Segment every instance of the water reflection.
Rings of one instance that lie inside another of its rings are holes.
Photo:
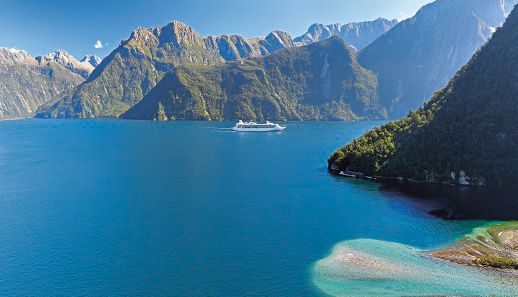
[[[412,183],[395,183],[380,183],[380,190],[386,192],[397,192],[403,194],[409,199],[422,201],[430,205],[429,213],[447,219],[465,219],[488,220],[518,220],[518,204],[517,189],[506,189],[474,187],[462,187],[438,184]]]

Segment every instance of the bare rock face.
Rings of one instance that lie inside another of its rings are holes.
[[[79,61],[74,57],[64,50],[59,49],[55,51],[44,56],[35,57],[40,64],[44,64],[50,62],[48,61],[53,61],[57,63],[67,69],[82,76],[85,80],[89,76],[95,67],[87,61]]]
[[[477,50],[488,41],[497,27],[501,26],[518,0],[438,0],[422,7],[415,16],[399,23],[395,27],[368,46],[360,54],[360,61],[363,66],[373,71],[378,75],[380,83],[380,96],[382,101],[391,113],[391,117],[398,118],[404,116],[410,111],[418,107],[435,92],[445,87],[447,83],[462,66],[466,64]]]
[[[322,25],[324,24],[313,24],[305,34],[294,39],[295,42],[303,44],[307,44],[326,39],[332,36],[338,36],[342,38],[350,45],[356,49],[359,50],[363,49],[379,37],[388,31],[398,23],[397,20],[389,20],[381,18],[373,21],[359,22],[355,22],[344,25],[338,24]]]
[[[25,51],[0,47],[0,119],[6,119],[21,118],[30,116],[36,111],[38,107],[55,99],[61,93],[72,88],[80,83],[84,80],[81,76],[65,68],[59,63],[53,59],[46,60],[42,62],[28,55]]]

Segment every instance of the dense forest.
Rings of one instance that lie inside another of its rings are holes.
[[[359,171],[369,175],[389,177],[402,177],[421,181],[482,184],[493,186],[503,186],[516,185],[518,177],[518,9],[515,8],[502,28],[496,31],[491,40],[476,53],[469,63],[460,70],[444,89],[438,92],[422,107],[400,120],[392,122],[370,131],[363,136],[335,152],[328,161],[331,169],[340,170]]]
[[[348,120],[386,118],[385,110],[379,105],[377,91],[377,80],[375,75],[362,67],[357,61],[357,53],[342,39],[336,36],[307,46],[295,48],[287,48],[264,57],[236,61],[214,66],[187,64],[177,67],[170,73],[147,95],[127,112],[121,118],[136,119],[171,120],[176,119],[199,120],[242,119],[263,120],[269,119],[278,120]]]

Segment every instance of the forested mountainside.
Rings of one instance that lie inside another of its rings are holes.
[[[502,28],[498,29],[491,39],[480,51],[476,53],[468,64],[460,70],[444,89],[437,93],[425,105],[401,120],[392,122],[370,131],[363,136],[337,151],[328,159],[330,168],[334,170],[359,171],[369,175],[391,177],[403,177],[420,181],[479,184],[493,186],[516,186],[518,177],[518,8],[515,8]]]
[[[509,12],[518,0],[438,0],[425,6],[413,17],[401,22],[362,51],[359,57],[360,63],[366,68],[376,73],[380,84],[379,89],[381,102],[389,111],[390,118],[399,118],[423,104],[434,92],[443,88],[454,75],[488,39],[497,27],[501,26]]]
[[[141,101],[121,117],[129,119],[165,120],[179,119],[198,120],[243,119],[263,120],[267,119],[284,120],[311,120],[328,119],[345,120],[369,118],[385,118],[385,111],[378,103],[376,88],[376,77],[369,71],[361,67],[356,60],[356,52],[337,36],[332,38],[303,47],[285,49],[265,57],[238,61],[215,66],[185,65],[178,67],[168,75]]]
[[[256,58],[275,53],[283,48],[293,48],[332,36],[340,36],[355,43],[357,49],[362,48],[375,37],[382,35],[358,54],[359,67],[375,73],[379,86],[372,86],[377,90],[376,107],[380,112],[372,113],[371,105],[365,105],[369,110],[349,112],[351,108],[340,105],[335,112],[331,112],[329,105],[319,106],[312,103],[309,112],[275,114],[275,118],[297,118],[330,120],[335,119],[377,119],[382,113],[388,117],[401,117],[409,111],[418,107],[437,90],[441,89],[503,22],[511,4],[518,0],[438,0],[425,6],[412,18],[399,23],[380,19],[372,22],[352,23],[344,26],[334,25],[314,25],[302,36],[293,40],[287,33],[276,31],[265,37],[248,39],[236,35],[203,37],[187,25],[174,21],[160,28],[136,30],[98,66],[85,82],[53,104],[47,105],[39,111],[37,117],[68,118],[118,117],[137,104],[167,75],[167,79],[161,87],[171,82],[172,77],[199,77],[206,82],[207,68],[198,66],[216,65],[215,69],[227,69],[218,65],[233,61],[245,64],[257,64]],[[307,70],[298,68],[293,71],[283,73],[282,79],[294,81]],[[269,84],[256,84],[253,96],[272,93]],[[231,75],[245,77],[249,75],[247,67],[235,67]],[[199,88],[199,97],[216,96],[212,89]],[[221,90],[231,90],[234,86],[225,84],[234,80],[222,80]],[[198,110],[187,111],[199,118],[212,118],[212,116],[200,116]],[[339,62],[329,59],[328,64],[339,68]],[[284,55],[275,57],[287,59],[282,63],[290,63],[290,56]],[[178,76],[173,73],[182,65],[186,65]],[[269,118],[249,112],[251,118]],[[328,103],[328,97],[316,101]],[[344,86],[342,92],[347,92],[351,87]],[[220,98],[222,103],[227,101],[226,95]],[[243,106],[256,103],[243,101]],[[188,103],[191,97],[180,98]],[[249,95],[242,97],[245,101],[250,99]],[[285,98],[281,100],[289,101],[294,99]],[[199,75],[195,70],[203,71]],[[208,84],[220,84],[216,81]],[[252,110],[260,107],[252,106]]]
[[[278,50],[282,48],[295,46],[291,38],[287,33],[276,31],[263,38],[246,39],[237,35],[213,37],[203,37],[190,27],[176,20],[162,27],[151,29],[139,28],[132,33],[129,39],[122,41],[119,47],[102,61],[85,83],[50,107],[40,111],[39,117],[73,117],[81,118],[111,116],[118,116],[138,102],[168,73],[174,70],[175,66],[183,64],[213,65],[248,57],[258,57]]]
[[[11,119],[31,116],[36,110],[41,105],[51,101],[61,93],[69,89],[74,87],[84,81],[83,77],[65,68],[57,62],[53,60],[38,60],[32,57],[24,51],[13,49],[0,47],[0,119]]]
[[[202,37],[190,27],[179,22],[174,21],[164,27],[152,29],[145,29],[141,28],[133,32],[128,40],[123,41],[119,47],[109,55],[87,81],[81,85],[74,91],[68,93],[53,104],[46,106],[40,110],[37,116],[45,118],[52,117],[66,118],[73,117],[84,118],[93,117],[118,116],[137,103],[154,88],[164,76],[174,70],[176,66],[187,64],[208,65],[217,65],[229,61],[265,56],[284,48],[290,48],[300,46],[324,39],[324,34],[316,35],[316,32],[310,29],[303,39],[296,43],[286,32],[275,31],[265,37],[247,39],[237,35],[229,35]],[[388,30],[395,22],[380,19],[372,22],[352,23],[344,26],[339,30],[328,36],[337,35],[351,40],[358,48],[371,41]],[[310,34],[312,39],[308,39]],[[192,69],[197,68],[192,65]]]

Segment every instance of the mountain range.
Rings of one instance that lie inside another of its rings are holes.
[[[92,62],[100,59],[94,56],[90,56],[88,60],[78,61],[72,56],[63,50],[58,50],[47,55],[34,58],[25,51],[0,47],[0,119],[9,119],[26,117],[34,114],[39,107],[58,98],[64,92],[73,88],[83,82],[88,75],[92,72],[95,66]]]
[[[59,49],[54,52],[48,54],[43,56],[36,57],[36,60],[41,64],[51,61],[53,61],[57,63],[63,67],[75,73],[81,75],[85,80],[92,73],[94,69],[100,62],[100,58],[93,56],[85,56],[80,62],[75,58],[64,50]]]
[[[160,90],[174,93],[186,108],[197,106],[188,102],[220,96],[219,101],[226,103],[219,107],[217,113],[198,114],[199,110],[184,111],[176,110],[167,119],[195,118],[200,119],[231,119],[245,115],[253,119],[279,119],[336,120],[398,118],[420,105],[436,91],[442,88],[504,21],[510,10],[518,0],[438,0],[425,6],[413,17],[401,22],[379,19],[369,22],[329,25],[313,24],[304,35],[293,39],[287,32],[275,31],[264,37],[247,38],[237,35],[228,35],[203,37],[192,28],[176,20],[158,28],[138,28],[102,61],[88,56],[79,61],[61,50],[35,59],[38,65],[58,65],[71,73],[70,78],[80,76],[80,82],[69,80],[44,96],[36,98],[23,97],[19,86],[34,84],[33,89],[47,89],[39,80],[4,82],[4,89],[14,86],[10,92],[5,91],[0,110],[2,117],[22,117],[30,115],[38,108],[37,117],[48,118],[126,117],[146,119],[165,119],[154,115],[157,110],[150,113],[149,104],[139,102],[147,97],[156,86],[161,86],[152,96],[157,96]],[[335,36],[342,38],[349,45],[341,47],[341,55],[348,56],[351,48],[356,52],[353,63],[340,64],[340,59],[317,59],[311,63],[311,70],[292,63],[305,63],[304,59],[297,60],[289,54],[297,53],[299,58],[310,55],[312,44],[323,42],[318,48],[321,56],[334,57],[338,49],[326,43],[326,39]],[[307,99],[315,95],[308,81],[315,82],[322,73],[339,80],[346,78],[340,71],[333,73],[341,67],[350,70],[346,82],[361,81],[361,88],[319,79],[329,88],[318,101],[315,97],[308,106]],[[275,112],[261,113],[263,103],[282,96],[291,97],[274,100],[279,107]],[[14,101],[31,101],[30,108],[18,108],[16,113],[8,111]],[[290,69],[260,64],[271,60]],[[215,88],[195,87],[186,80]],[[297,83],[293,85],[273,82],[278,79]],[[281,101],[290,102],[291,106],[283,111]],[[352,98],[360,98],[364,104],[356,105]],[[234,112],[246,106],[249,112]],[[168,97],[164,96],[160,103],[163,107]],[[325,67],[332,72],[318,72]],[[271,69],[278,69],[280,73],[272,74]],[[360,75],[368,72],[369,80]],[[353,96],[347,94],[353,90],[358,92]],[[256,72],[252,76],[249,68],[254,68]],[[176,88],[189,89],[182,93]],[[146,108],[139,116],[139,108]],[[272,59],[259,59],[271,55]],[[178,76],[174,71],[183,71]]]
[[[195,120],[251,119],[300,120],[327,119],[344,120],[368,118],[382,118],[386,116],[378,104],[376,93],[376,75],[358,65],[355,50],[346,44],[344,40],[336,36],[307,46],[285,49],[264,57],[236,61],[214,66],[187,64],[177,67],[162,79],[157,86],[138,103],[120,117],[130,119],[170,120],[174,119]]]
[[[207,65],[219,65],[231,61],[260,57],[274,53],[282,49],[298,47],[312,43],[308,41],[295,42],[287,32],[275,31],[264,37],[246,39],[237,35],[229,35],[204,37],[200,35],[190,27],[176,20],[162,27],[151,29],[140,28],[134,31],[127,40],[123,40],[118,48],[114,50],[92,74],[86,82],[81,85],[73,92],[65,96],[58,102],[49,108],[42,109],[38,117],[76,117],[80,118],[99,117],[117,117],[136,104],[155,87],[164,76],[173,71],[178,66],[186,64]],[[356,40],[360,40],[364,31],[367,39],[372,39],[374,34],[383,34],[384,30],[378,30],[374,33],[367,29],[359,31],[356,35]],[[368,28],[367,22],[362,26]],[[383,22],[376,19],[376,23]]]
[[[509,10],[518,0],[437,0],[421,9],[415,16],[400,23],[379,19],[370,23],[360,23],[343,26],[335,25],[312,25],[306,34],[294,40],[286,33],[276,31],[263,38],[247,39],[237,36],[202,37],[187,25],[177,22],[155,29],[138,29],[103,61],[86,81],[53,105],[40,111],[38,117],[118,117],[131,109],[124,117],[147,119],[161,119],[165,117],[152,117],[147,103],[138,104],[166,75],[170,74],[159,88],[176,94],[175,102],[184,101],[183,106],[198,106],[188,103],[218,95],[221,102],[226,102],[219,110],[224,119],[233,119],[244,114],[225,111],[221,109],[237,110],[246,105],[253,111],[263,109],[259,105],[263,96],[293,96],[282,100],[298,104],[306,100],[309,84],[302,88],[279,83],[273,88],[266,78],[273,78],[270,72],[260,84],[253,83],[254,88],[218,94],[235,89],[235,82],[251,76],[246,67],[220,67],[225,63],[238,60],[245,65],[258,64],[255,58],[281,51],[291,54],[290,48],[302,47],[330,36],[340,36],[348,42],[347,37],[361,32],[362,36],[380,36],[365,48],[357,42],[354,48],[360,48],[357,66],[374,74],[377,78],[362,81],[373,85],[361,85],[370,91],[361,94],[369,109],[358,111],[341,96],[350,87],[337,84],[329,84],[335,89],[325,94],[338,96],[315,101],[323,104],[340,103],[337,113],[322,112],[330,107],[318,106],[317,110],[294,113],[267,113],[275,119],[329,120],[334,119],[376,119],[383,115],[388,118],[399,117],[421,104],[435,91],[443,87],[454,74],[505,20]],[[217,89],[198,87],[196,95],[174,89],[181,86],[171,79],[180,65],[186,65],[178,79],[201,83],[205,86],[212,86]],[[288,81],[296,81],[301,77],[320,75],[310,70],[296,67],[278,77]],[[197,115],[196,110],[185,113],[167,115],[168,119],[190,118],[187,114]],[[279,64],[291,65],[291,59],[289,54],[275,56],[284,58]],[[250,119],[268,119],[256,112],[248,112]],[[267,73],[265,65],[258,65],[257,71]],[[208,115],[191,117],[202,119],[213,119]],[[192,65],[213,67],[211,71]],[[200,70],[202,72],[183,71],[187,68]],[[141,116],[137,108],[145,106]],[[326,52],[324,45],[322,55],[334,55]],[[340,62],[329,59],[329,65]],[[377,112],[372,113],[371,106],[376,106]],[[249,88],[250,82],[240,86]],[[354,38],[349,37],[351,43],[356,42]],[[168,82],[173,85],[167,87],[163,86]],[[341,75],[331,73],[333,78]],[[219,115],[213,118],[221,119]]]
[[[438,92],[422,107],[400,120],[392,122],[372,130],[333,154],[328,161],[331,169],[338,171],[358,171],[369,175],[387,177],[400,177],[419,181],[496,186],[515,186],[518,179],[518,73],[518,5],[513,11],[502,28],[497,29],[490,41],[460,70],[444,89]]]
[[[337,24],[326,25],[320,24],[312,24],[306,33],[294,39],[295,42],[303,44],[309,44],[326,39],[333,36],[338,36],[347,41],[349,45],[357,50],[361,50],[367,46],[379,37],[394,27],[399,22],[396,20],[389,20],[382,18],[376,19],[378,20],[363,22],[353,22],[345,25]]]
[[[379,82],[379,93],[381,102],[387,109],[391,118],[399,118],[418,107],[436,91],[442,89],[453,76],[491,36],[495,29],[502,25],[510,11],[518,2],[518,0],[438,0],[427,5],[420,9],[414,17],[401,22],[362,51],[359,57],[360,63],[377,74]]]
[[[84,79],[82,76],[63,67],[59,61],[33,58],[24,51],[0,47],[0,119],[5,118],[16,118],[25,117],[34,113],[39,106],[54,99],[65,90],[72,88],[81,83]]]

